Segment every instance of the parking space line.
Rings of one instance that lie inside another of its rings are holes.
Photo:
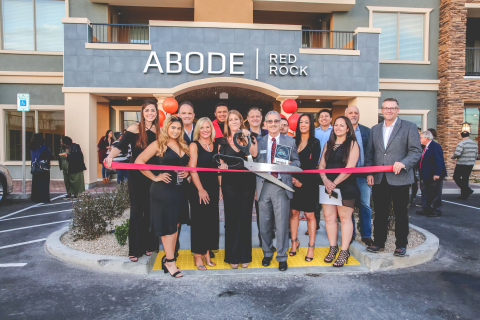
[[[54,222],[42,224],[30,226],[17,228],[5,230],[0,231],[0,233],[2,233],[14,231],[26,229],[31,228],[39,227],[49,225],[62,223],[71,221],[70,219],[68,220],[66,220]]]
[[[480,208],[467,205],[462,204],[449,201],[443,200],[441,201],[445,202],[458,205],[461,206],[462,206],[474,209],[480,210]]]
[[[1,220],[8,217],[24,211],[28,210],[32,208],[38,207],[42,205],[43,204],[39,203],[28,207],[14,212],[6,215],[5,216],[1,216],[0,219]],[[50,200],[52,201],[58,199],[65,196],[65,194],[62,195],[54,198]]]
[[[72,211],[74,209],[67,209],[69,210],[65,210],[50,212],[37,214],[25,216],[19,217],[17,217],[5,219],[0,220],[0,222],[6,221],[19,219],[31,217],[46,215],[51,214],[66,212]]]
[[[56,205],[69,204],[77,202],[78,201],[65,201],[63,202],[55,203],[47,204],[43,204],[38,207],[52,206]]]
[[[0,264],[0,267],[22,267],[28,264],[26,263],[7,263],[5,264]]]
[[[39,239],[25,242],[13,244],[0,247],[0,249],[4,249],[19,246],[33,243],[45,241],[47,239],[45,238],[42,239]]]

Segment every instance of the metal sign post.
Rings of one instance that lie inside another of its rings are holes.
[[[25,194],[26,192],[26,115],[25,113],[29,111],[29,94],[17,94],[17,111],[22,111],[22,193]]]

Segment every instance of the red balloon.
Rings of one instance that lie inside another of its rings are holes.
[[[280,113],[280,117],[284,119],[288,119],[287,118],[285,115],[281,114]]]
[[[297,123],[301,115],[299,114],[293,114],[288,118],[289,126],[290,130],[295,131],[296,131]]]
[[[164,112],[162,110],[158,110],[158,118],[160,126],[161,128],[163,125],[163,123],[166,117]]]
[[[168,113],[171,114],[175,113],[178,109],[178,102],[173,98],[168,98],[163,101],[163,110]]]
[[[292,113],[296,112],[297,108],[297,104],[295,100],[291,99],[288,99],[284,101],[282,105],[283,111],[287,113]]]
[[[292,132],[288,132],[287,135],[290,136],[294,137],[295,136]]]

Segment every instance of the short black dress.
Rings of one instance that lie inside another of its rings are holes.
[[[219,194],[218,173],[214,172],[198,171],[198,175],[202,186],[208,194],[210,200],[208,204],[204,203],[200,204],[198,190],[192,182],[192,187],[193,191],[190,198],[191,214],[191,253],[206,254],[208,250],[219,250]],[[193,141],[197,146],[198,153],[197,162],[197,167],[202,168],[218,168],[218,164],[213,159],[214,155],[218,153],[218,147],[216,143],[213,144],[213,148],[210,152],[204,149],[198,141]]]
[[[301,187],[293,186],[294,192],[290,205],[290,209],[307,212],[315,212],[319,199],[319,181],[318,174],[314,173],[300,173],[292,175],[303,184]],[[302,151],[298,153],[301,166],[300,166],[302,170],[312,170],[316,168],[320,155],[320,141],[315,138],[313,142],[308,144]]]
[[[238,173],[222,172],[222,188],[225,217],[225,257],[224,261],[231,264],[248,263],[252,262],[252,213],[256,184],[256,177],[254,173],[250,173],[247,169],[245,173]],[[239,157],[247,160],[246,155],[242,152],[237,152],[231,147],[226,138],[219,139],[220,146],[219,153],[225,155]]]
[[[337,186],[341,193],[342,201],[343,206],[354,208],[356,201],[360,201],[360,191],[357,185],[355,175],[351,174],[350,176],[339,184]],[[343,161],[344,148],[346,147],[344,143],[332,151],[329,156],[326,160],[326,169],[345,168],[346,166]],[[333,182],[339,175],[341,173],[327,173],[326,175],[329,180]]]
[[[187,211],[188,213],[188,202],[184,190],[183,182],[177,184],[177,173],[171,170],[158,171],[158,174],[168,172],[171,176],[171,182],[167,183],[160,181],[151,183],[150,192],[150,232],[158,237],[174,234],[177,230],[177,226],[181,222],[181,213]],[[185,154],[181,157],[168,146],[162,157],[158,157],[158,164],[162,165],[181,166],[186,166],[189,161],[189,156]]]

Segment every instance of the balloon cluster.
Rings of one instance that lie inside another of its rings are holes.
[[[164,111],[169,114],[174,114],[178,109],[178,102],[173,98],[166,98],[163,102],[162,106]],[[161,126],[163,126],[163,123],[166,118],[165,114],[162,110],[158,110],[158,117],[160,125]]]
[[[297,104],[295,100],[291,99],[287,99],[282,103],[282,108],[285,113],[293,113],[297,111]],[[283,115],[280,116],[288,120],[289,125],[289,129],[295,132],[300,115],[298,114],[292,114],[288,119]],[[287,135],[291,136],[295,135],[289,132]]]

